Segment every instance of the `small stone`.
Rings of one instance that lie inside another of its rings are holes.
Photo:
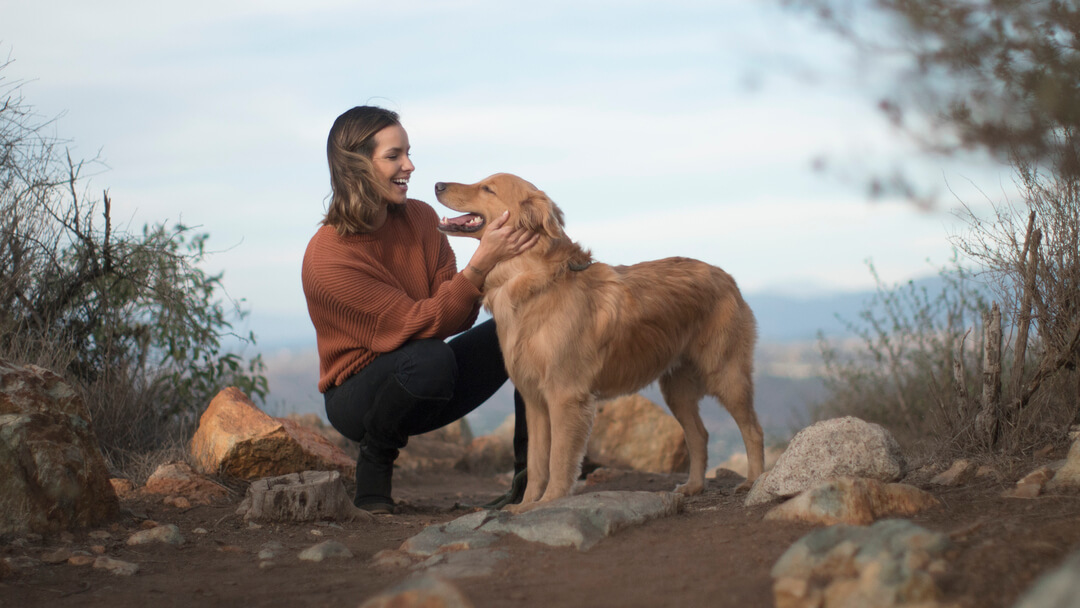
[[[60,564],[68,561],[72,555],[71,550],[64,548],[60,548],[53,551],[42,554],[41,561],[47,564]]]
[[[81,554],[76,554],[69,558],[67,563],[74,566],[84,566],[93,564],[97,558],[91,555]]]
[[[192,530],[192,533],[202,535],[208,534],[209,532],[205,528],[199,527]]]
[[[262,528],[262,525],[259,524],[253,521],[249,521],[247,527],[250,530],[257,530]]]
[[[90,545],[90,551],[94,554],[99,555],[103,555],[106,551],[106,547],[102,545]]]
[[[283,543],[276,541],[270,541],[262,545],[258,554],[258,558],[262,560],[270,560],[278,556],[284,548]]]
[[[175,508],[184,510],[192,508],[191,502],[186,498],[181,496],[174,499],[173,504]]]
[[[354,556],[347,547],[337,541],[329,540],[313,546],[301,552],[298,556],[300,560],[319,562],[332,558],[351,558]]]
[[[127,541],[127,545],[144,545],[158,542],[177,546],[184,544],[185,540],[176,525],[168,524],[151,529],[138,532],[132,535]]]
[[[42,561],[26,556],[17,556],[15,557],[8,557],[3,560],[12,570],[25,569],[33,568],[41,565]]]
[[[106,570],[114,574],[122,576],[130,576],[136,574],[139,570],[139,565],[137,564],[102,556],[95,559],[93,563],[94,568]]]
[[[134,492],[134,485],[131,480],[123,478],[112,478],[108,480],[114,491],[118,497],[123,498]]]
[[[374,555],[371,562],[377,567],[393,569],[406,568],[412,565],[413,561],[408,554],[399,550],[386,549],[379,552]]]
[[[95,530],[88,533],[88,537],[92,539],[99,540],[103,540],[112,538],[112,534],[110,532],[103,530]]]
[[[140,527],[145,530],[156,528],[160,525],[156,520],[146,519],[140,523]]]
[[[59,540],[64,543],[73,543],[75,540],[75,536],[71,532],[64,530],[59,535]]]
[[[314,529],[309,531],[310,534],[314,536],[322,536],[325,534],[320,530]]]
[[[259,565],[259,569],[264,570],[268,570],[273,568],[277,565],[273,561],[263,560],[265,561],[260,561]]]

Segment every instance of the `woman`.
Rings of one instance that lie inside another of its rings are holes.
[[[301,276],[310,316],[316,330],[320,364],[319,389],[324,395],[328,420],[344,436],[359,443],[354,504],[373,513],[392,513],[391,482],[393,461],[410,436],[434,430],[459,419],[489,398],[508,379],[492,320],[469,329],[476,320],[485,276],[497,262],[532,248],[538,237],[506,225],[506,216],[493,220],[467,265],[459,272],[446,236],[437,230],[438,216],[428,204],[407,198],[408,183],[414,167],[409,157],[409,141],[396,113],[373,106],[354,107],[337,118],[328,136],[327,151],[333,195],[325,217],[306,250]],[[524,413],[520,397],[515,392],[515,481],[506,500],[519,499],[524,487],[525,440]],[[448,342],[443,339],[461,333]]]

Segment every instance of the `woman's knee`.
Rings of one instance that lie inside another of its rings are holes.
[[[395,374],[402,386],[415,397],[423,399],[448,399],[453,396],[458,372],[458,367],[455,354],[448,344],[441,340],[433,339],[412,341],[405,348],[408,356],[404,357]]]

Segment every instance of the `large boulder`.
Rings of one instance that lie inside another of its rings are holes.
[[[626,468],[644,472],[659,473],[684,472],[688,470],[688,453],[681,425],[659,406],[644,397],[634,394],[603,403],[599,406],[587,447],[587,460],[598,465],[616,468]]]
[[[897,481],[904,476],[906,462],[898,444],[891,434],[881,426],[851,416],[822,421],[804,429],[797,434],[769,472],[760,477],[749,492],[745,504],[751,506],[766,503],[776,499],[794,496],[828,479],[839,477],[861,477],[887,482]]]
[[[247,479],[254,479],[312,470],[336,470],[349,477],[355,475],[355,462],[323,436],[294,420],[272,417],[263,412],[241,391],[233,386],[221,391],[211,402],[201,417],[199,426],[191,442],[190,451],[198,470],[205,474]]]
[[[118,500],[111,484],[107,467],[92,429],[89,413],[79,395],[55,373],[37,366],[18,366],[0,360],[0,533],[24,532],[47,533],[75,527],[94,526],[118,514]]]

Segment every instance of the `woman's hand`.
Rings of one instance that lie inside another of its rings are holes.
[[[507,225],[509,214],[505,211],[502,215],[492,220],[481,239],[478,247],[469,262],[464,272],[477,287],[481,288],[487,275],[496,264],[526,251],[534,246],[539,241],[539,234],[530,232],[523,228]]]

